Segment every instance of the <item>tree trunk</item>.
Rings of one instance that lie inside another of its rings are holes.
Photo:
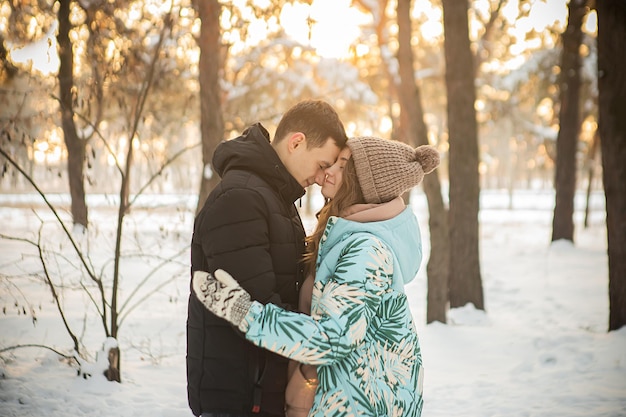
[[[450,232],[450,274],[449,279],[450,307],[458,307],[471,302],[477,309],[484,310],[483,292],[480,272],[478,215],[479,207],[479,162],[477,125],[474,105],[476,97],[474,82],[473,59],[470,47],[468,24],[468,0],[443,0],[443,15],[445,39],[444,46],[446,66],[447,104],[448,111],[450,206],[449,224]]]
[[[563,239],[573,242],[574,224],[573,225],[574,199],[576,184],[576,155],[578,139],[580,128],[580,116],[579,103],[581,79],[580,72],[581,65],[580,48],[582,40],[582,23],[586,10],[586,0],[571,0],[568,7],[569,11],[568,25],[566,31],[562,34],[563,48],[561,60],[560,85],[560,126],[556,144],[556,157],[555,186],[556,200],[553,219],[552,241]]]
[[[121,382],[121,376],[120,363],[121,365],[120,356],[120,351],[119,347],[111,347],[108,352],[108,357],[109,367],[105,370],[104,374],[108,381],[112,381]]]
[[[448,299],[449,247],[447,217],[447,211],[444,206],[438,172],[434,172],[424,177],[423,186],[427,198],[429,210],[429,222],[431,249],[427,269],[428,286],[427,305],[427,324],[436,320],[446,324],[446,314]],[[412,146],[428,145],[427,127],[425,123],[420,90],[416,82],[414,74],[414,57],[411,44],[412,33],[410,16],[411,0],[399,0],[397,6],[398,32],[398,40],[399,44],[398,57],[400,80],[399,96],[401,107],[401,122],[407,139]]]
[[[588,180],[586,196],[585,205],[584,224],[583,222],[584,228],[588,228],[589,224],[590,200],[592,186],[596,162],[596,157],[597,151],[599,144],[599,133],[597,129],[596,129],[588,155]]]
[[[57,39],[59,47],[59,57],[60,63],[58,75],[62,126],[68,157],[67,161],[69,185],[71,200],[71,211],[74,225],[78,224],[86,228],[88,224],[88,212],[85,198],[84,181],[84,169],[86,142],[78,137],[74,120],[72,88],[74,88],[73,69],[73,52],[69,34],[71,27],[70,16],[70,0],[62,0],[59,2],[58,19],[59,25]]]
[[[215,149],[224,137],[224,125],[221,102],[221,95],[219,83],[219,72],[222,67],[220,27],[219,20],[222,6],[218,0],[197,0],[196,5],[201,21],[200,37],[198,41],[200,50],[199,69],[201,128],[202,151],[203,169],[196,213],[199,212],[209,194],[219,181],[219,176],[213,171],[212,160]]]
[[[598,19],[598,79],[599,101],[599,125],[603,172],[603,180],[606,202],[606,218],[609,272],[609,331],[617,330],[626,324],[626,148],[626,75],[623,70],[626,65],[626,4],[621,0],[601,0],[596,3]]]

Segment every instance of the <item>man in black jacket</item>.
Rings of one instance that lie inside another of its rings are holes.
[[[220,143],[213,155],[213,167],[222,180],[211,193],[195,220],[191,249],[191,272],[198,270],[213,272],[219,268],[229,271],[252,298],[263,303],[273,303],[293,310],[297,309],[298,289],[304,278],[301,262],[305,233],[294,202],[303,196],[305,188],[314,183],[322,185],[326,169],[334,163],[347,138],[343,125],[334,109],[326,101],[306,100],[295,105],[284,114],[278,125],[272,143],[266,129],[258,123],[246,129],[240,137]],[[189,298],[187,326],[187,384],[189,405],[194,415],[206,417],[284,416],[284,395],[287,379],[287,360],[246,341],[236,328],[206,310],[192,293]]]

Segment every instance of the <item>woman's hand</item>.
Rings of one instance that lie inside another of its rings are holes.
[[[250,296],[237,282],[233,277],[224,270],[218,269],[214,275],[208,272],[202,271],[195,271],[192,280],[192,285],[195,295],[205,308],[217,316],[226,320],[237,327],[244,332],[248,329],[242,329],[243,319],[248,312],[252,303]]]

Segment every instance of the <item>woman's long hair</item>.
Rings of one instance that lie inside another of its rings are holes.
[[[334,198],[330,200],[327,199],[325,205],[316,215],[318,221],[314,232],[305,238],[306,246],[305,253],[303,257],[305,277],[316,273],[316,263],[320,241],[325,229],[329,217],[334,216],[338,216],[347,208],[352,205],[365,202],[361,188],[359,184],[353,159],[349,158],[343,170],[342,182]]]

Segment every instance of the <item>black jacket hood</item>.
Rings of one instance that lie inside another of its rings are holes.
[[[270,143],[269,133],[259,122],[245,129],[242,135],[234,139],[221,142],[216,149],[212,160],[214,169],[221,178],[230,170],[238,169],[252,171],[266,181],[270,186],[276,190],[285,201],[292,203],[304,195],[305,190],[287,170]]]

